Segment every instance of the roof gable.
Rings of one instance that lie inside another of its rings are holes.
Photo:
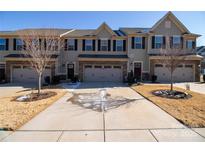
[[[154,25],[151,29],[151,31],[153,31],[164,21],[168,18],[170,19],[168,20],[170,20],[179,28],[181,32],[186,33],[190,33],[190,32],[180,20],[179,22],[179,19],[170,11],[164,16],[156,23]]]
[[[94,35],[98,35],[102,30],[107,30],[110,34],[115,36],[116,34],[104,21],[96,30],[94,33]]]

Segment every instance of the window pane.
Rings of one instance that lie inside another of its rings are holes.
[[[93,47],[92,49],[92,40],[85,40],[85,50],[88,51],[92,51]]]
[[[67,42],[68,46],[68,50],[74,50],[75,48],[75,40],[73,39],[68,39]]]
[[[101,40],[101,51],[108,51],[108,40]]]
[[[193,41],[192,40],[188,40],[187,43],[187,47],[188,49],[192,49],[192,43]]]
[[[142,37],[135,37],[135,45],[136,49],[142,49]]]
[[[162,48],[163,38],[162,36],[155,36],[155,48],[160,49],[158,48]]]
[[[6,40],[4,39],[0,39],[0,50],[5,50],[6,48]]]
[[[116,40],[116,51],[123,51],[123,40]]]

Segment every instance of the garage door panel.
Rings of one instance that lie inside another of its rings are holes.
[[[114,82],[122,82],[122,71],[121,67],[119,68],[115,68],[111,66],[101,66],[101,68],[96,68],[94,67],[90,68],[86,68],[85,66],[84,71],[84,81],[95,82],[111,81]]]
[[[32,69],[27,67],[22,67],[24,68],[13,68],[13,72],[12,76],[13,82],[17,82],[21,83],[26,82],[37,82],[38,80],[38,76],[35,70]],[[44,82],[44,77],[49,76],[51,76],[51,70],[49,69],[45,69],[45,70],[42,76],[42,82]]]
[[[186,66],[181,66],[176,68],[173,73],[173,81],[176,82],[192,82],[194,79],[194,72],[192,64],[191,66],[188,66],[184,65]],[[155,65],[155,75],[157,75],[157,81],[162,82],[169,82],[171,78],[171,74],[167,67],[164,66],[160,67],[159,68],[159,64],[157,68]]]

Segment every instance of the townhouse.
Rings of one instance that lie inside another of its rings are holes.
[[[64,47],[60,49],[59,54],[53,57],[43,76],[50,76],[51,78],[56,75],[60,75],[62,80],[69,80],[76,76],[78,76],[80,80],[88,82],[101,81],[122,82],[126,80],[128,72],[133,71],[135,78],[142,81],[150,80],[152,75],[157,75],[157,80],[160,82],[165,82],[170,80],[170,74],[166,65],[159,61],[162,57],[160,54],[161,47],[166,49],[167,37],[170,44],[180,46],[179,52],[186,52],[187,54],[185,61],[177,67],[174,73],[174,82],[199,81],[200,75],[200,66],[201,56],[196,55],[196,40],[200,35],[191,33],[176,17],[172,12],[169,12],[150,28],[120,28],[117,30],[112,30],[106,23],[102,23],[97,29],[49,29],[56,32],[57,36],[64,41]],[[29,64],[29,58],[24,56],[21,50],[23,45],[22,41],[18,37],[19,31],[24,32],[30,29],[24,29],[26,30],[8,31],[4,31],[0,32],[0,78],[10,82],[34,82],[37,80],[37,76],[35,72]],[[44,33],[47,29],[34,29],[39,33]]]

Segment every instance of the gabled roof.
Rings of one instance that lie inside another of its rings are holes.
[[[205,46],[199,46],[201,47],[197,47],[197,54],[201,55],[205,55]]]
[[[94,35],[98,35],[96,34],[100,33],[101,30],[106,29],[110,34],[115,36],[117,34],[104,22],[95,30]]]
[[[183,25],[185,24],[182,24],[176,16],[170,11],[164,16],[156,23],[154,25],[151,29],[151,31],[152,31],[158,27],[160,23],[161,23],[168,18],[176,24],[176,26],[178,26],[181,31],[184,32],[190,33],[190,31]]]

